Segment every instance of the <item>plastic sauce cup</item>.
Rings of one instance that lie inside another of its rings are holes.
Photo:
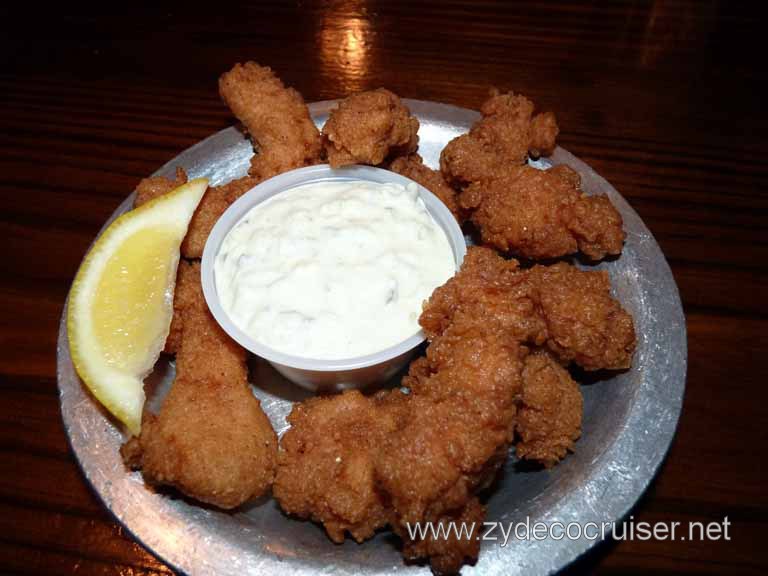
[[[216,289],[214,262],[223,241],[229,232],[253,207],[282,192],[309,183],[332,181],[364,181],[405,185],[415,184],[428,212],[445,233],[454,255],[457,271],[466,253],[466,245],[462,231],[448,208],[433,194],[424,187],[401,175],[374,167],[356,165],[333,169],[328,165],[316,165],[287,172],[264,181],[246,193],[230,206],[219,219],[210,233],[203,252],[201,268],[203,292],[210,311],[226,333],[245,349],[266,360],[283,376],[302,387],[314,391],[329,392],[362,387],[388,380],[406,365],[425,338],[422,330],[397,344],[374,353],[351,358],[326,360],[301,357],[277,351],[258,342],[239,329],[221,306]]]

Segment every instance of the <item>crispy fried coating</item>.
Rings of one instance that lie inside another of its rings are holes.
[[[197,304],[197,300],[199,296],[194,278],[195,270],[193,266],[183,260],[179,263],[174,291],[173,310],[173,315],[169,334],[166,339],[164,352],[171,354],[176,354],[180,348],[184,331],[184,318],[188,309],[193,309]]]
[[[161,176],[153,176],[142,179],[139,183],[136,189],[136,195],[134,201],[134,208],[138,207],[188,182],[187,174],[181,166],[176,168],[174,180]]]
[[[467,316],[458,316],[450,326],[432,340],[424,359],[413,363],[403,384],[410,388],[412,398],[408,404],[411,415],[401,433],[388,437],[383,445],[377,468],[379,481],[394,509],[393,528],[404,540],[404,555],[409,558],[427,557],[435,573],[456,573],[464,561],[476,558],[478,548],[472,539],[452,537],[446,540],[424,539],[409,540],[406,528],[409,523],[432,521],[436,524],[464,520],[482,523],[485,511],[475,498],[477,491],[488,485],[505,459],[512,439],[518,398],[521,390],[522,359],[526,352],[513,337],[488,325],[484,326]]]
[[[379,480],[395,511],[397,523],[417,522],[462,509],[478,488],[492,478],[513,436],[513,423],[516,410],[515,402],[521,387],[521,350],[515,340],[497,331],[459,322],[451,325],[444,333],[434,339],[427,352],[426,365],[418,363],[403,384],[410,387],[412,397],[408,404],[411,417],[399,434],[388,436],[382,448],[377,467]]]
[[[182,325],[181,314],[174,310],[169,332],[164,345],[163,352],[171,355],[176,354],[181,344],[182,332]]]
[[[441,169],[447,180],[458,188],[493,177],[509,167],[524,164],[529,154],[536,156],[549,154],[554,150],[558,129],[554,115],[550,113],[533,116],[534,107],[531,101],[521,95],[516,95],[511,92],[502,94],[495,89],[481,107],[482,118],[473,125],[469,132],[454,139],[442,150],[440,162]]]
[[[230,204],[234,202],[247,192],[260,183],[260,179],[250,176],[245,176],[228,182],[217,187],[220,191],[221,196],[226,199],[226,203]]]
[[[208,236],[219,218],[236,199],[259,183],[259,179],[249,176],[245,176],[222,185],[208,188],[201,201],[190,223],[188,231],[181,246],[181,253],[184,258],[191,259],[197,259],[201,258]]]
[[[408,155],[396,158],[390,165],[390,170],[407,177],[425,187],[442,201],[460,223],[464,220],[457,201],[457,193],[448,183],[440,172],[432,169],[423,164],[423,159],[416,152]]]
[[[180,263],[179,285],[176,291],[174,306],[180,313],[181,320],[182,340],[176,356],[176,371],[178,377],[187,378],[193,375],[195,380],[214,381],[219,380],[243,382],[247,381],[246,351],[229,338],[213,317],[207,307],[202,290],[199,262],[191,263],[184,262]]]
[[[557,176],[561,179],[566,181],[572,188],[581,189],[581,177],[578,172],[577,172],[569,166],[564,164],[559,164],[547,169],[547,173],[552,176]]]
[[[141,468],[146,482],[159,485],[170,485],[194,499],[226,509],[233,508],[266,492],[271,484],[274,451],[277,441],[268,419],[247,386],[242,383],[225,381],[215,382],[196,380],[189,377],[177,379],[167,397],[159,414],[146,416],[138,443],[141,455],[133,457],[133,467]]]
[[[382,88],[354,94],[340,102],[339,106],[331,112],[322,132],[324,145],[328,160],[332,167],[337,167],[350,164],[361,164],[380,165],[389,157],[409,154],[417,149],[418,141],[418,121],[396,95],[388,90]]]
[[[548,333],[547,346],[562,362],[574,362],[587,370],[611,369],[616,370],[629,368],[636,345],[633,317],[612,297],[609,277],[607,271],[584,271],[564,263],[559,263],[552,266],[536,266],[528,272],[538,287],[538,299],[542,316],[546,321]]]
[[[625,238],[621,216],[605,196],[588,196],[579,190],[579,175],[565,165],[544,171],[522,164],[499,172],[491,179],[470,184],[459,197],[459,205],[470,214],[470,219],[480,231],[483,243],[518,256],[535,260],[556,258],[580,251],[592,260],[598,260],[608,255],[619,255]]]
[[[548,336],[547,326],[539,311],[536,289],[528,275],[520,270],[516,261],[504,259],[491,249],[483,247],[470,247],[464,259],[460,273],[435,290],[424,306],[419,322],[429,338],[433,338],[441,333],[454,322],[457,316],[474,321],[481,325],[490,325],[511,333],[518,341],[538,345],[544,344]]]
[[[499,326],[512,333],[520,342],[534,346],[546,345],[561,361],[575,363],[588,370],[607,369],[623,369],[629,367],[635,347],[635,332],[632,318],[611,295],[609,278],[605,271],[584,271],[562,262],[551,266],[536,266],[527,270],[518,270],[515,260],[506,260],[488,247],[471,247],[465,257],[461,272],[437,289],[425,305],[420,321],[427,335],[439,334],[459,318],[475,319],[478,324]]]
[[[206,307],[201,290],[199,265],[181,262],[174,305],[178,310],[181,335],[177,351],[176,379],[157,416],[146,412],[141,434],[123,447],[123,456],[129,466],[141,470],[147,483],[173,486],[190,497],[226,509],[233,508],[266,492],[272,483],[277,457],[277,439],[269,421],[248,386],[245,351],[232,341],[217,324]]]
[[[574,444],[581,434],[583,399],[578,385],[564,368],[546,351],[538,351],[526,357],[522,375],[522,392],[521,405],[518,415],[516,429],[520,439],[516,445],[516,453],[518,457],[537,461],[549,467],[555,464],[574,448]]]
[[[205,193],[192,218],[186,235],[181,245],[181,256],[189,260],[201,258],[208,237],[216,222],[233,201],[258,183],[254,178],[246,176],[216,187],[209,187]],[[194,302],[197,295],[194,290],[195,283],[190,281],[182,281],[180,276],[189,274],[192,269],[188,266],[180,265],[177,276],[174,303],[173,316],[168,336],[165,341],[164,352],[170,354],[175,354],[180,346],[182,335],[182,319],[184,314],[185,302],[190,301]]]
[[[608,256],[616,256],[621,254],[626,235],[623,229],[623,220],[620,214],[605,195],[588,196],[582,193],[572,206],[568,226],[577,241],[579,251],[591,260],[599,260]]]
[[[536,158],[543,156],[550,156],[554,151],[559,130],[555,116],[552,112],[545,112],[533,116],[530,127],[530,138],[529,151],[530,155]]]
[[[355,390],[337,396],[313,398],[295,406],[288,418],[291,428],[282,436],[278,467],[273,492],[282,509],[291,514],[321,522],[332,540],[342,542],[347,531],[358,541],[371,537],[376,530],[388,524],[391,513],[385,505],[375,481],[375,469],[379,447],[384,438],[398,429],[403,416],[403,402],[397,400],[398,392],[372,398],[366,397]]]
[[[249,174],[260,181],[289,170],[319,163],[322,149],[320,134],[313,122],[302,97],[296,90],[284,86],[271,69],[249,61],[235,66],[219,78],[219,90],[221,97],[233,113],[243,124],[258,148],[257,154],[252,159]]]
[[[205,243],[216,222],[231,204],[224,192],[223,187],[209,187],[203,196],[192,218],[186,235],[181,246],[181,254],[184,258],[191,259],[201,258]]]

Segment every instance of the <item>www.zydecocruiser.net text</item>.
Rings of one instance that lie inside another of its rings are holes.
[[[498,542],[502,547],[516,540],[578,540],[582,538],[589,540],[603,540],[610,538],[617,540],[639,540],[706,541],[730,540],[730,522],[727,516],[720,522],[679,522],[675,521],[661,522],[635,522],[631,515],[628,520],[619,523],[613,522],[550,522],[532,521],[528,518],[519,522],[496,522],[470,523],[462,522],[434,523],[430,522],[406,524],[407,533],[412,540],[428,539],[445,540],[451,539],[466,540],[472,539]]]

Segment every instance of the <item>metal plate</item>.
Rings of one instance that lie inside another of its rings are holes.
[[[607,194],[623,216],[628,238],[621,258],[596,266],[609,271],[616,296],[634,316],[639,345],[631,370],[581,387],[585,399],[583,433],[573,454],[551,470],[520,470],[510,457],[498,486],[488,499],[488,520],[506,522],[608,522],[621,519],[633,506],[655,474],[672,440],[682,403],[687,358],[685,324],[676,284],[658,244],[635,212],[608,182],[560,147],[550,161],[568,164],[581,173],[586,192]],[[58,338],[58,379],[64,424],[73,450],[88,481],[115,518],[152,552],[179,571],[192,575],[355,574],[429,574],[429,567],[404,564],[392,536],[385,533],[361,545],[350,541],[335,546],[316,524],[286,518],[272,499],[254,502],[231,514],[200,506],[173,495],[155,493],[145,486],[139,473],[126,472],[118,452],[124,435],[81,385],[70,358],[63,314]],[[484,541],[477,565],[464,567],[462,574],[545,574],[561,569],[596,543],[582,535],[581,539],[514,540],[506,546]],[[216,184],[245,174],[252,147],[237,129],[228,128],[189,148],[156,173],[169,176],[179,164],[193,177],[206,176]],[[436,167],[441,149],[450,139],[466,131],[478,116],[476,112],[442,104],[410,100],[406,102],[420,120],[420,152],[428,164]],[[286,428],[285,418],[293,403],[308,394],[283,379],[264,362],[255,361],[255,392],[279,434]],[[151,404],[158,405],[173,375],[173,365],[160,361],[147,386]],[[309,106],[318,125],[323,124],[334,102],[320,102]],[[113,218],[131,207],[132,194],[114,211]]]

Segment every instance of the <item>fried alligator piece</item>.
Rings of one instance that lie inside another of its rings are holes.
[[[524,164],[529,154],[535,156],[551,154],[555,148],[558,129],[554,115],[550,113],[533,115],[534,107],[531,101],[521,95],[516,95],[511,92],[502,94],[495,89],[481,107],[481,117],[468,132],[452,140],[442,151],[440,161],[441,169],[447,180],[455,186],[460,187],[494,177],[509,167]]]
[[[528,156],[550,155],[554,150],[559,129],[553,114],[547,113],[533,115],[534,105],[523,95],[493,93],[481,108],[482,117],[467,133],[452,140],[441,153],[441,170],[447,182],[462,191],[458,197],[459,210],[474,223],[480,232],[483,243],[520,257],[536,260],[556,258],[578,252],[594,260],[621,253],[625,237],[621,216],[605,196],[589,196],[580,191],[580,179],[577,173],[566,166],[559,166],[546,171],[537,170],[525,164]]]
[[[292,169],[319,163],[322,149],[321,138],[302,96],[294,89],[285,87],[271,69],[250,61],[235,66],[219,78],[219,90],[221,97],[233,113],[243,124],[258,148],[257,153],[252,159],[249,174],[260,181],[275,175]]]
[[[609,255],[617,255],[621,253],[625,236],[620,215],[605,196],[588,196],[579,190],[579,175],[565,165],[544,171],[522,164],[497,172],[493,178],[470,184],[459,196],[460,207],[471,214],[470,219],[480,231],[483,243],[524,258],[540,260],[560,257],[580,251],[594,261]]]
[[[501,334],[472,326],[452,325],[445,333],[434,340],[427,354],[429,370],[425,375],[416,365],[417,376],[413,374],[403,383],[410,387],[412,395],[408,402],[409,418],[400,433],[387,437],[381,449],[377,467],[379,482],[388,496],[399,524],[412,523],[462,508],[480,485],[495,474],[499,451],[505,452],[512,439],[513,419],[516,411],[515,400],[520,390],[521,351],[514,340],[508,340]]]
[[[388,90],[380,89],[354,94],[341,101],[338,107],[331,112],[322,132],[324,145],[328,160],[332,168],[355,163],[361,164],[380,165],[389,157],[409,154],[417,149],[418,141],[418,121],[396,95]]]
[[[490,248],[472,246],[465,257],[461,272],[437,289],[425,305],[420,321],[427,335],[439,334],[459,316],[474,318],[479,324],[497,324],[512,332],[519,341],[532,346],[546,345],[562,362],[573,362],[588,370],[629,368],[636,343],[632,318],[611,295],[609,277],[605,271],[585,271],[564,263],[519,270],[514,260],[506,260]]]
[[[482,247],[471,247],[465,256],[460,272],[436,290],[425,304],[420,319],[420,323],[428,337],[432,338],[441,333],[454,322],[457,316],[471,319],[480,325],[492,325],[511,333],[518,341],[538,345],[544,344],[548,336],[546,323],[539,310],[536,287],[532,285],[530,277],[520,270],[516,261],[504,259],[491,249]]]
[[[404,540],[404,555],[409,558],[426,557],[437,573],[456,573],[463,562],[476,558],[477,547],[468,539],[452,538],[445,540],[409,538],[409,530],[418,522],[444,522],[468,519],[482,523],[484,511],[475,498],[476,493],[491,482],[506,457],[513,435],[517,401],[521,386],[521,358],[525,353],[515,340],[500,332],[458,321],[433,340],[424,362],[415,362],[404,384],[410,387],[409,417],[401,432],[387,437],[382,447],[377,466],[378,481],[393,509],[392,527]]]
[[[161,176],[153,176],[142,179],[135,190],[136,194],[134,201],[134,208],[138,207],[160,196],[165,194],[182,185],[188,182],[188,178],[186,172],[182,167],[177,167],[175,171],[175,177],[173,180],[169,178]]]
[[[448,183],[440,172],[432,169],[423,164],[423,159],[416,152],[405,156],[397,157],[388,167],[393,171],[409,178],[420,184],[430,191],[442,201],[460,223],[464,220],[457,203],[456,192]]]
[[[375,468],[380,444],[387,435],[396,432],[402,419],[402,394],[395,392],[371,398],[364,396],[357,391],[350,391],[337,396],[313,398],[295,406],[288,418],[291,427],[281,439],[278,468],[273,491],[275,497],[286,512],[304,518],[309,518],[322,523],[331,539],[337,542],[343,541],[347,531],[358,541],[371,537],[376,530],[388,524],[391,514],[384,502],[375,481]]]
[[[516,453],[517,457],[539,461],[549,468],[565,457],[566,453],[573,450],[575,442],[580,437],[583,406],[583,399],[578,385],[564,368],[546,351],[539,351],[526,357],[522,375],[522,390],[521,405],[518,415],[516,429],[520,439],[516,445]]]
[[[552,266],[536,266],[528,272],[538,287],[538,300],[542,316],[546,322],[548,331],[547,346],[562,362],[573,362],[587,370],[598,370],[603,369],[618,370],[630,368],[636,344],[633,317],[612,297],[609,277],[607,271],[584,271],[564,263],[559,263]]]
[[[248,385],[244,350],[227,337],[207,310],[201,290],[199,265],[181,262],[174,305],[178,312],[177,325],[180,335],[177,345],[177,372],[175,381],[157,416],[146,412],[140,436],[129,441],[121,450],[125,461],[132,468],[142,470],[145,481],[152,484],[172,486],[192,498],[226,509],[235,507],[268,491],[273,480],[277,456],[277,439],[270,423]]]

